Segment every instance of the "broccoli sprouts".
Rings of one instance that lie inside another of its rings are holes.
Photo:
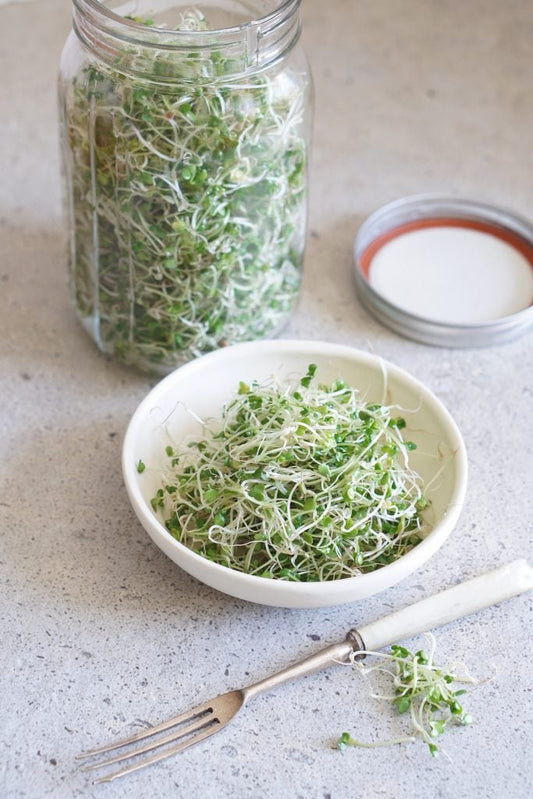
[[[471,716],[463,708],[458,698],[467,692],[462,688],[456,688],[456,683],[471,683],[476,682],[462,664],[441,668],[434,664],[435,638],[429,633],[430,653],[420,650],[413,654],[403,646],[395,645],[391,647],[390,653],[374,652],[363,653],[379,659],[376,664],[364,666],[357,658],[361,656],[361,652],[354,653],[353,664],[364,675],[384,674],[392,684],[393,690],[392,694],[372,693],[372,697],[391,702],[399,714],[407,714],[410,733],[391,740],[368,743],[355,739],[345,731],[336,743],[342,751],[348,746],[371,748],[418,740],[426,743],[432,756],[437,756],[441,750],[437,740],[451,726],[466,726],[472,722]]]
[[[313,364],[299,382],[273,380],[264,384],[240,382],[237,395],[225,407],[220,421],[204,428],[205,435],[179,451],[167,446],[168,464],[151,506],[162,515],[170,535],[203,557],[236,570],[263,577],[297,581],[334,580],[369,572],[394,561],[419,543],[424,534],[422,511],[427,504],[418,474],[410,467],[409,456],[415,445],[402,437],[405,420],[394,416],[391,407],[362,401],[358,392],[339,379],[328,385],[313,385],[316,368]]]
[[[214,48],[206,52],[136,47],[124,41],[114,58],[89,59],[71,80],[65,98],[66,156],[71,224],[70,280],[73,303],[81,321],[103,351],[141,369],[164,374],[182,362],[224,345],[276,334],[287,320],[299,293],[305,238],[306,212],[306,109],[308,78],[304,71],[281,64],[252,74],[235,74],[230,57]],[[179,31],[194,31],[208,27],[203,15],[193,9],[182,17]]]

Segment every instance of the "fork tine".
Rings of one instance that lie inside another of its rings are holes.
[[[110,774],[101,777],[95,780],[95,784],[110,782],[116,779],[172,756],[207,738],[217,732],[225,724],[213,723],[207,729],[172,748],[166,749],[140,761]],[[103,767],[114,761],[109,761],[105,763],[98,764]],[[136,752],[132,752],[130,757],[135,756]]]
[[[83,752],[74,757],[78,760],[87,759],[94,756],[112,751],[149,738],[185,722],[206,714],[212,710],[213,701],[208,701],[166,721],[142,731],[134,734],[124,739]]]
[[[211,726],[219,721],[213,714],[206,713],[192,723],[184,727],[182,726],[177,730],[165,736],[157,738],[153,741],[150,741],[142,746],[118,754],[108,759],[95,762],[83,767],[82,771],[90,771],[104,766],[108,766],[154,750],[171,743],[204,728],[207,725]]]

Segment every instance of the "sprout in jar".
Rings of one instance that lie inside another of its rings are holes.
[[[278,332],[295,304],[300,286],[306,222],[306,169],[305,110],[307,79],[304,73],[279,66],[255,74],[237,74],[230,58],[214,48],[205,53],[151,48],[148,53],[125,42],[110,62],[91,60],[73,80],[63,108],[68,132],[67,172],[71,183],[69,203],[72,223],[70,275],[74,303],[79,317],[103,350],[134,366],[163,373],[185,361],[226,344],[263,337]],[[207,23],[200,11],[192,10],[182,15],[178,31],[207,30]]]

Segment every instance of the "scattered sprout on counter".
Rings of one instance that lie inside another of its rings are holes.
[[[361,652],[354,654],[353,665],[366,677],[377,674],[385,675],[392,684],[392,693],[387,694],[372,692],[372,697],[390,702],[398,713],[407,717],[409,733],[393,739],[369,743],[354,738],[347,732],[342,733],[336,746],[343,751],[347,746],[372,748],[420,740],[427,744],[430,754],[435,758],[441,750],[439,739],[445,731],[455,726],[466,726],[472,723],[472,716],[465,711],[459,699],[467,690],[456,685],[476,682],[463,664],[442,668],[434,664],[435,638],[429,634],[430,648],[428,655],[422,649],[413,654],[400,644],[392,646],[389,653],[367,651],[367,655],[377,659],[378,663],[368,666],[355,659]]]

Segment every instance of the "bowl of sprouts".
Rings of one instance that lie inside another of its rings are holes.
[[[123,476],[131,504],[139,520],[156,545],[185,572],[221,592],[256,603],[285,607],[321,607],[355,601],[385,590],[410,575],[436,553],[453,530],[463,506],[467,480],[467,459],[462,436],[446,407],[425,385],[403,370],[377,356],[347,346],[315,341],[268,340],[234,345],[203,356],[175,370],[152,389],[134,413],[125,435],[122,457]]]

